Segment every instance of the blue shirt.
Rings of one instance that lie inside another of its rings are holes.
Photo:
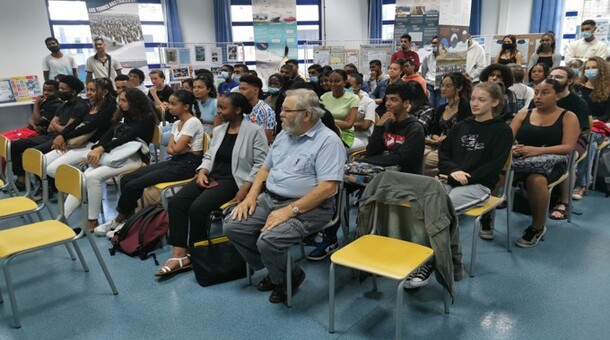
[[[231,89],[238,86],[240,84],[239,83],[232,79],[231,80],[228,84],[226,81],[224,81],[218,85],[218,93],[221,94],[226,94],[230,93]]]
[[[259,100],[257,104],[253,108],[251,114],[245,114],[246,119],[252,123],[262,126],[265,129],[274,130],[276,123],[276,115],[273,109],[266,103],[262,100]]]
[[[214,124],[214,118],[217,113],[217,99],[208,97],[205,102],[198,100],[196,101],[196,105],[198,105],[199,110],[201,114],[200,119],[204,124]]]
[[[270,169],[266,184],[267,189],[271,192],[284,197],[299,198],[306,195],[322,181],[343,181],[344,173],[344,166],[346,162],[346,152],[343,144],[336,133],[324,126],[320,120],[302,136],[293,137],[283,131],[278,134],[263,165]]]

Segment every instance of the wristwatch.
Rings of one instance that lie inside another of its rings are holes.
[[[290,206],[292,213],[296,216],[300,214],[301,213],[300,208],[295,205],[292,203],[288,206]]]

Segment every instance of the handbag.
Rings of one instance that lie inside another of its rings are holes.
[[[201,286],[205,287],[246,277],[246,265],[245,261],[233,245],[225,235],[211,239],[196,243],[190,250],[190,256],[193,269],[197,281]]]
[[[514,158],[512,164],[512,169],[516,172],[521,173],[538,174],[549,175],[555,166],[561,163],[568,163],[568,155],[548,154],[542,154],[534,156]]]
[[[104,153],[99,160],[99,164],[104,165],[111,167],[116,168],[120,167],[129,157],[135,154],[139,151],[146,155],[149,151],[148,146],[139,139],[138,140],[125,143],[119,146],[114,148],[108,153]]]
[[[76,137],[71,138],[66,141],[66,146],[65,144],[66,149],[76,149],[83,148],[88,144],[89,140],[97,130],[97,129],[93,131]],[[77,130],[82,127],[85,126],[85,123],[81,123],[74,129]]]

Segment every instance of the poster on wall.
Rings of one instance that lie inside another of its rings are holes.
[[[206,49],[204,45],[195,45],[194,48],[194,64],[204,64],[206,61]]]
[[[222,49],[219,47],[214,47],[209,50],[211,50],[210,52],[211,58],[210,56],[210,61],[213,66],[220,67],[222,64]]]
[[[144,45],[144,37],[141,25],[137,0],[86,0],[86,4],[89,16],[91,34],[93,38],[102,38],[106,44],[106,52],[121,62],[123,68],[139,68],[147,66],[146,53]]]
[[[287,59],[298,59],[298,44],[296,10],[296,0],[252,0],[253,23],[256,61],[256,68],[260,78],[266,80],[271,74],[279,72],[280,67]]]
[[[5,103],[12,102],[16,101],[14,96],[11,88],[11,84],[9,79],[1,79],[0,82],[0,103]]]
[[[440,0],[396,0],[396,14],[394,32],[394,41],[398,48],[400,41],[400,36],[407,34],[411,35],[412,41],[412,45],[411,49],[415,51],[430,43],[431,39],[438,34],[440,4]]]
[[[314,56],[313,60],[313,64],[326,65],[330,64],[330,48],[316,45],[314,45],[313,48],[313,52]]]
[[[18,102],[27,101],[31,101],[36,97],[42,94],[40,83],[36,75],[30,75],[26,76],[10,77],[10,84],[14,98]]]
[[[179,64],[191,64],[191,49],[189,48],[179,48],[178,50]]]
[[[167,65],[178,65],[179,63],[178,54],[178,50],[175,48],[166,48],[164,49],[165,63]]]
[[[468,46],[471,0],[440,0],[441,10],[439,17],[439,31],[438,36],[439,40],[439,44],[437,60],[437,68],[436,87],[440,87],[443,75],[447,73],[456,72],[464,72],[466,64],[466,57]]]
[[[388,66],[391,59],[391,55],[393,52],[394,46],[392,43],[387,45],[360,45],[361,63],[361,70],[365,73],[367,69],[370,74],[369,64],[371,60],[379,60],[381,63],[383,72],[386,72]]]
[[[342,46],[331,46],[330,48],[329,61],[330,66],[334,69],[343,69],[344,65],[346,64],[345,61],[345,48]]]
[[[177,80],[185,79],[190,77],[190,69],[188,65],[180,65],[173,67],[169,70],[171,70],[172,79]]]

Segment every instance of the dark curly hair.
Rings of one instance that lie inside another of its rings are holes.
[[[550,69],[547,64],[541,63],[537,63],[530,68],[528,72],[528,80],[531,82],[533,82],[531,78],[532,78],[532,72],[535,66],[540,66],[544,69],[543,70],[544,79],[548,78],[550,74]]]
[[[119,106],[112,120],[117,122],[124,118],[126,122],[134,122],[143,121],[149,117],[153,117],[157,122],[157,118],[147,96],[141,91],[135,88],[126,88],[121,95],[124,95],[129,105],[128,111],[122,111]]]
[[[484,68],[480,75],[480,79],[482,82],[486,82],[493,71],[500,71],[502,77],[502,81],[506,89],[507,89],[514,84],[514,78],[511,70],[508,66],[500,64],[492,64]]]
[[[442,77],[443,81],[446,78],[450,78],[455,88],[459,93],[459,97],[461,102],[469,103],[472,90],[472,84],[462,73],[458,72],[454,72],[446,74]],[[457,88],[461,88],[460,92]]]
[[[423,89],[420,83],[412,80],[405,82],[402,91],[404,91],[406,95],[406,99],[410,101],[412,109],[411,112],[415,112],[420,109],[426,106],[430,106],[430,102]]]

